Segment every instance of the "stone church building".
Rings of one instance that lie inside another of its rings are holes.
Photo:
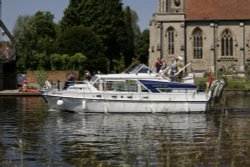
[[[158,7],[157,12],[153,14],[153,18],[150,22],[150,34],[149,57],[149,65],[153,68],[157,58],[161,58],[169,64],[172,58],[180,56],[184,57],[184,63],[192,62],[192,70],[197,71],[217,71],[222,68],[228,70],[234,67],[234,71],[241,73],[245,71],[245,66],[250,64],[250,0],[158,0]]]

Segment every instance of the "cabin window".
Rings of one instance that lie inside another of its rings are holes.
[[[196,28],[193,33],[193,55],[194,59],[202,59],[203,57],[203,36],[202,32],[200,28]]]
[[[142,85],[141,88],[141,92],[149,92],[149,90]]]
[[[104,85],[104,90],[108,91],[112,91],[127,92],[137,92],[138,90],[137,82],[132,80],[125,80],[123,81],[106,81]]]
[[[221,55],[224,56],[233,56],[233,40],[231,32],[228,29],[224,31],[222,35],[221,42]]]
[[[127,80],[126,83],[126,87],[127,91],[132,92],[137,92],[138,90],[137,81],[133,80]]]

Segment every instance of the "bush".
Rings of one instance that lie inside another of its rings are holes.
[[[42,70],[38,70],[40,71],[36,71],[36,75],[38,83],[40,86],[41,87],[43,87],[47,78],[47,72]]]

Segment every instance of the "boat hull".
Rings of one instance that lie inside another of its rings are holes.
[[[202,112],[206,111],[207,107],[207,103],[205,102],[200,101],[192,102],[174,101],[170,102],[168,101],[156,102],[134,101],[123,102],[113,101],[106,101],[92,100],[88,100],[87,103],[87,111],[91,112],[95,112],[116,113],[134,113],[132,112],[141,113],[176,113],[189,112]]]
[[[184,113],[191,112],[203,112],[207,110],[208,101],[205,95],[198,95],[195,97],[191,96],[191,94],[189,98],[174,98],[170,99],[166,96],[165,98],[163,97],[156,99],[158,100],[147,99],[147,100],[139,98],[133,97],[134,99],[113,99],[109,98],[103,99],[84,97],[68,97],[45,95],[45,98],[50,108],[60,110],[77,112],[104,113],[177,113],[186,112]],[[124,94],[123,97],[124,98]]]

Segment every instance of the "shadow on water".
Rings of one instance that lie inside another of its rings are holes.
[[[55,111],[50,111],[41,97],[0,97],[0,106],[3,110],[0,113],[0,166],[94,166],[167,166],[171,167],[176,166],[236,166],[250,166],[250,137],[249,133],[250,129],[250,97],[246,96],[240,97],[232,96],[227,98],[227,112],[220,112],[220,105],[214,110],[206,113],[190,114],[77,114]]]

